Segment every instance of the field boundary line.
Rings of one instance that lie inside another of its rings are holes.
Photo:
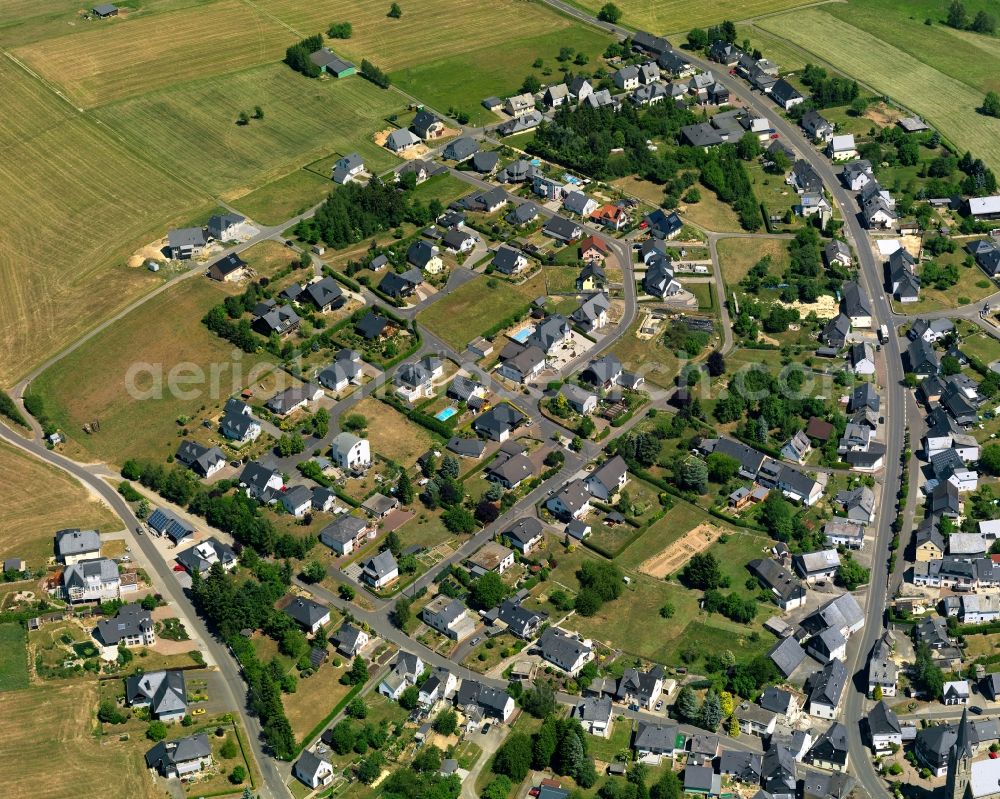
[[[75,105],[70,98],[49,81],[38,74],[10,52],[3,49],[3,55],[9,60],[31,77],[39,82],[81,115],[85,115],[85,109]]]
[[[307,38],[303,34],[284,21],[274,16],[271,12],[267,11],[259,6],[251,0],[242,0],[243,3],[287,30],[302,39]]]

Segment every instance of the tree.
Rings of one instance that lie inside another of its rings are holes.
[[[737,717],[735,715],[731,715],[728,720],[728,727],[727,731],[729,736],[733,738],[739,737],[741,731]]]
[[[768,496],[762,505],[762,510],[760,519],[765,528],[772,537],[780,541],[788,541],[791,537],[793,529],[793,517],[791,505],[783,498],[779,492],[770,492]]]
[[[361,720],[367,717],[368,712],[368,708],[366,703],[362,697],[358,696],[353,699],[348,705],[345,711],[349,717]]]
[[[380,775],[385,762],[385,758],[381,753],[377,751],[372,753],[358,764],[357,775],[359,780],[366,785],[371,785]]]
[[[253,118],[261,121],[264,117],[264,111],[260,105],[255,105],[254,111]]]
[[[548,768],[555,753],[559,740],[559,721],[553,716],[547,716],[537,734],[533,738],[532,767],[536,769],[544,769]]]
[[[737,154],[742,160],[749,161],[755,160],[761,154],[762,150],[761,144],[757,134],[749,131],[747,131],[738,141],[736,145]]]
[[[553,768],[556,773],[562,775],[575,775],[580,769],[586,757],[580,737],[573,732],[569,732],[562,737],[559,743],[554,757]]]
[[[996,19],[993,15],[986,12],[987,11],[979,10],[970,27],[974,32],[991,35],[996,32]]]
[[[982,449],[979,461],[979,466],[982,470],[991,475],[1000,475],[1000,444],[993,443],[987,445]]]
[[[723,484],[734,478],[738,473],[740,468],[740,464],[738,460],[732,457],[719,452],[713,452],[706,457],[706,462],[708,469],[708,476],[711,481],[719,484]]]
[[[317,583],[323,580],[326,574],[326,568],[321,562],[313,560],[309,562],[302,570],[302,576],[303,580],[309,583]]]
[[[695,28],[688,32],[686,39],[692,50],[702,50],[710,44],[707,32],[701,28]]]
[[[597,16],[599,20],[613,24],[617,24],[620,20],[622,16],[622,11],[613,3],[607,2],[600,10]]]
[[[460,465],[455,457],[451,455],[445,455],[441,463],[438,471],[441,476],[452,479],[457,479],[460,472]]]
[[[703,459],[692,455],[685,459],[680,465],[679,484],[681,488],[692,491],[698,494],[703,494],[707,492],[709,475],[707,464]]]
[[[127,716],[120,711],[116,703],[111,698],[106,698],[101,701],[99,707],[97,717],[102,723],[115,724],[122,724],[127,720]]]
[[[233,769],[228,778],[231,783],[235,785],[242,784],[246,779],[246,771],[245,767],[241,765],[237,765]]]
[[[507,799],[514,786],[510,779],[504,775],[500,775],[491,781],[483,790],[480,794],[480,799]]]
[[[714,732],[718,729],[722,719],[722,714],[719,695],[710,690],[706,695],[701,707],[700,718],[700,726],[705,729]]]
[[[364,658],[359,655],[353,659],[352,666],[347,675],[350,679],[350,684],[356,685],[365,683],[369,677],[369,672]]]
[[[446,510],[441,517],[442,522],[450,532],[461,533],[471,533],[476,529],[477,525],[474,515],[464,507],[457,505]]]
[[[884,693],[881,685],[876,685],[873,691],[872,696],[875,701],[880,701],[883,699]]]
[[[734,713],[735,709],[735,700],[732,694],[727,691],[722,691],[719,695],[720,708],[723,716],[728,717]]]
[[[723,353],[719,350],[713,350],[709,355],[706,362],[709,375],[713,377],[717,377],[723,375],[726,369],[725,359]]]
[[[551,685],[544,679],[538,678],[531,689],[524,693],[521,702],[522,706],[529,714],[538,718],[544,718],[552,714],[556,707],[556,699]]]
[[[399,19],[402,15],[402,11],[398,3],[394,2],[391,5],[391,6],[387,16],[394,19]]]
[[[947,24],[952,27],[958,29],[963,30],[968,27],[968,16],[963,3],[959,0],[953,0],[949,7],[947,18]]]
[[[433,727],[434,731],[442,735],[448,736],[454,733],[457,728],[457,715],[453,709],[446,708],[438,714],[433,723]]]
[[[675,708],[678,717],[681,721],[689,723],[693,722],[699,718],[700,710],[697,697],[693,690],[690,686],[685,685],[680,690],[676,701]]]
[[[146,732],[146,737],[153,742],[158,742],[163,740],[166,738],[168,731],[165,723],[157,720],[151,722],[148,726]]]
[[[345,755],[352,751],[354,746],[356,736],[354,727],[349,720],[343,719],[335,725],[331,731],[331,748],[338,754]]]
[[[402,542],[397,531],[390,531],[386,537],[383,548],[389,550],[394,557],[399,558],[402,552]]]
[[[238,116],[237,124],[241,126],[245,126],[249,125],[250,119],[249,114],[245,111],[241,111]]]
[[[419,695],[419,689],[414,685],[406,688],[400,696],[398,701],[400,706],[407,710],[411,710],[415,709],[418,703]]]
[[[668,601],[660,608],[659,613],[660,616],[665,619],[671,619],[675,614],[675,607],[673,603]]]
[[[238,754],[238,749],[235,741],[232,737],[228,737],[220,749],[220,753],[224,759],[234,759]]]
[[[335,39],[347,39],[351,38],[353,31],[351,22],[332,23],[328,30],[328,37]]]
[[[856,561],[849,555],[845,555],[840,564],[837,570],[835,578],[836,584],[845,588],[849,591],[854,591],[858,586],[868,582],[870,574],[869,570]]]
[[[340,584],[338,587],[338,593],[340,597],[346,601],[352,601],[356,595],[356,590],[351,586],[347,584]]]
[[[1000,94],[994,91],[990,91],[986,95],[981,109],[983,114],[1000,119]]]
[[[401,473],[396,484],[396,497],[402,505],[408,505],[412,503],[414,499],[414,491],[411,479],[405,469]]]
[[[140,605],[144,610],[151,611],[155,610],[158,605],[158,601],[155,594],[148,594],[141,600]]]
[[[422,747],[411,763],[411,767],[418,772],[433,773],[439,771],[441,767],[442,753],[435,745]]]
[[[524,79],[520,88],[522,93],[535,94],[541,89],[541,84],[538,78],[533,75],[527,75]]]
[[[706,590],[718,588],[722,583],[722,575],[718,560],[714,554],[710,552],[694,554],[681,571],[681,578],[683,582],[691,587]]]
[[[495,773],[507,776],[515,783],[522,782],[530,770],[532,759],[532,745],[530,737],[523,733],[512,733],[498,750],[495,756],[492,768]]]
[[[402,596],[396,601],[392,614],[392,621],[395,626],[404,631],[412,618],[411,611],[412,599]]]
[[[683,787],[677,773],[669,769],[665,771],[656,784],[653,785],[649,792],[651,799],[681,799],[683,792]]]

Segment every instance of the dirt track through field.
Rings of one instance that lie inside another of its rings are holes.
[[[702,523],[691,530],[682,537],[642,563],[639,567],[639,572],[658,578],[662,578],[677,571],[694,555],[706,549],[720,537],[724,531],[720,528],[714,525]]]

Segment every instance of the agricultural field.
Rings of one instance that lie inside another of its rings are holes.
[[[174,452],[183,432],[178,417],[193,417],[204,408],[215,408],[250,382],[247,376],[257,366],[270,371],[269,356],[243,354],[212,333],[199,321],[210,308],[239,287],[223,287],[198,276],[158,296],[109,327],[48,369],[33,384],[33,391],[42,396],[54,419],[86,455],[119,463],[130,457],[146,457],[161,460]],[[81,432],[83,425],[98,420],[101,430],[88,435]],[[179,375],[178,390],[170,390],[170,374]],[[131,396],[127,386],[136,386],[137,399]],[[155,391],[158,374],[163,391]],[[101,370],[91,368],[98,361]]]
[[[357,77],[343,80],[310,80],[279,63],[176,85],[99,109],[96,116],[157,163],[209,193],[233,200],[304,165],[335,152],[343,155],[357,151],[370,169],[380,172],[398,162],[390,152],[374,144],[372,136],[386,126],[385,117],[401,109],[401,98]],[[243,127],[235,123],[241,110],[251,112],[259,104],[265,116]]]
[[[220,0],[158,15],[140,17],[125,24],[96,25],[88,31],[38,42],[14,49],[13,53],[47,81],[60,87],[75,105],[90,108],[182,82],[245,69],[282,58],[286,48],[296,40],[296,35],[258,7],[234,0]]]
[[[968,53],[943,61],[949,54],[962,51],[967,38],[955,37],[954,49],[936,56],[924,53],[924,38],[937,30],[919,23],[919,37],[912,33],[912,53],[880,37],[888,36],[884,19],[878,28],[878,36],[822,10],[808,9],[793,14],[781,15],[759,20],[758,26],[798,45],[818,59],[849,75],[856,76],[874,89],[911,108],[955,143],[959,150],[970,150],[995,170],[1000,169],[1000,155],[993,144],[1000,133],[1000,121],[979,114],[976,109],[981,105],[984,93],[982,88],[953,76],[968,67]],[[976,42],[980,52],[975,63],[997,75],[992,68],[997,56],[989,56],[986,50],[1000,47],[996,40],[984,39],[984,43]],[[852,6],[845,6],[846,13],[850,15]]]
[[[63,799],[69,795],[106,797],[110,799],[154,799],[163,795],[156,790],[135,743],[114,740],[106,743],[94,735],[94,709],[97,705],[97,684],[93,679],[24,690],[4,695],[4,724],[0,733],[0,773],[5,785],[5,795],[11,799]]]
[[[233,201],[234,207],[244,215],[265,226],[280,224],[301,212],[323,201],[335,186],[328,174],[321,174],[306,165]]]
[[[103,504],[92,498],[84,488],[65,473],[5,444],[0,444],[0,473],[4,474],[8,490],[0,500],[0,560],[12,557],[22,557],[32,569],[42,567],[53,553],[53,533],[69,527],[94,528],[105,531],[121,529],[120,521]]]
[[[0,128],[0,219],[0,282],[4,287],[4,301],[0,306],[0,346],[5,354],[0,370],[0,383],[9,383],[144,292],[161,284],[162,278],[143,270],[126,268],[127,258],[139,247],[162,236],[167,225],[214,206],[210,199],[144,162],[6,58],[0,61],[0,82],[4,87],[4,121]],[[95,224],[95,220],[113,220],[115,224]]]
[[[0,624],[0,693],[22,689],[29,686],[25,628],[17,622]]]
[[[502,319],[527,306],[531,301],[545,291],[545,282],[542,274],[537,274],[522,284],[516,287],[504,281],[477,276],[429,307],[418,315],[418,320],[452,347],[461,350],[471,341]]]
[[[547,25],[530,28],[532,35],[511,40],[508,36],[500,48],[492,44],[492,36],[468,40],[472,48],[445,51],[433,60],[428,58],[393,69],[390,76],[397,86],[442,111],[452,107],[469,114],[471,122],[478,125],[496,121],[496,116],[481,106],[481,100],[489,96],[505,97],[517,91],[526,75],[533,74],[543,83],[558,82],[557,57],[561,47],[569,47],[588,56],[592,70],[596,67],[611,38],[600,32],[576,24],[545,10],[543,18]],[[543,6],[517,0],[486,3],[481,8],[500,9],[516,5],[517,24],[541,11]],[[509,31],[509,22],[505,21],[497,30],[497,34]],[[542,68],[532,67],[537,57],[543,60]],[[518,136],[516,146],[523,147],[526,141]],[[544,32],[552,23],[556,24],[558,29]],[[425,52],[423,45],[416,50]]]
[[[724,0],[714,0],[704,3],[690,3],[683,0],[658,0],[654,3],[641,0],[622,0],[617,4],[623,13],[622,24],[649,31],[659,35],[670,33],[686,34],[693,27],[702,27],[721,22],[727,19],[748,19],[785,10],[808,4],[802,0],[748,0],[735,7]],[[574,4],[596,14],[604,4],[599,0],[575,0]],[[680,37],[674,44],[680,44],[684,37]]]

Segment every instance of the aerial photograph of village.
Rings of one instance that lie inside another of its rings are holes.
[[[0,0],[0,476],[0,795],[15,799],[1000,799],[1000,4],[995,0],[126,0],[107,2]]]

